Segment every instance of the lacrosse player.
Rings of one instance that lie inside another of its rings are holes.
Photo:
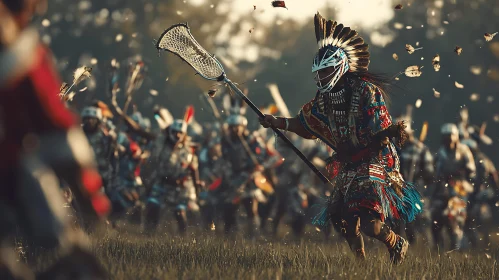
[[[392,231],[388,223],[400,219],[410,223],[422,209],[421,196],[414,187],[404,181],[399,171],[399,160],[393,138],[397,138],[399,146],[405,138],[403,123],[394,124],[385,104],[385,80],[368,72],[369,58],[368,46],[356,31],[335,22],[325,19],[317,12],[314,22],[317,42],[320,48],[314,58],[312,68],[318,90],[313,100],[303,106],[298,116],[291,118],[277,118],[269,114],[259,120],[264,127],[271,127],[293,132],[307,139],[319,139],[335,151],[334,157],[327,161],[329,174],[336,186],[324,209],[315,219],[315,223],[325,225],[332,222],[341,228],[351,248],[358,257],[365,258],[364,244],[361,232],[383,242],[386,246],[394,263],[401,263],[404,259],[409,245],[406,240]]]

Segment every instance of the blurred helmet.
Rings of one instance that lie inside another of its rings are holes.
[[[441,134],[444,135],[454,135],[458,136],[459,135],[459,131],[456,125],[452,123],[447,123],[443,125],[442,124],[441,130]]]
[[[175,119],[171,125],[167,128],[167,135],[170,139],[171,140],[175,142],[178,141],[177,134],[178,133],[187,133],[187,124],[184,120],[180,119]]]
[[[101,109],[96,107],[95,107],[90,106],[86,107],[82,110],[81,115],[82,118],[95,118],[99,120],[100,121],[102,121],[103,118]]]
[[[230,126],[239,126],[239,125],[243,126],[247,126],[248,122],[247,118],[241,115],[237,115],[233,114],[234,115],[230,115],[226,120],[226,123]]]

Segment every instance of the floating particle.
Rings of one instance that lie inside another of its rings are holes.
[[[448,25],[450,23],[447,21],[443,21],[444,24]]]
[[[411,30],[412,28],[412,26],[406,26],[407,31],[408,30]]]
[[[460,46],[456,46],[454,50],[454,51],[457,55],[461,55],[461,54],[463,50]]]
[[[463,87],[465,86],[461,84],[456,81],[455,82],[455,87],[461,89],[465,88]]]
[[[398,61],[399,58],[397,54],[395,53],[394,52],[392,56],[394,60]]]
[[[434,87],[433,89],[435,99],[436,98],[440,98],[441,94],[442,93],[438,92]]]
[[[491,34],[489,33],[485,33],[484,36],[485,40],[488,42],[492,40],[498,33],[499,32],[496,32]]]
[[[415,107],[418,108],[420,108],[422,104],[422,100],[421,99],[417,99],[415,103]]]
[[[95,58],[92,58],[90,61],[90,62],[92,65],[96,65],[98,62],[99,61]]]
[[[441,66],[440,65],[440,58],[439,54],[438,54],[434,56],[432,60],[432,64],[434,68],[434,69],[437,73],[439,71]]]
[[[475,102],[479,100],[479,96],[480,97],[478,93],[472,93],[470,96],[470,100]]]
[[[487,102],[490,103],[492,103],[494,101],[494,97],[492,96],[488,96],[487,98]]]
[[[50,25],[50,21],[47,19],[43,19],[41,23],[43,27],[49,27]]]
[[[123,35],[121,34],[117,34],[115,38],[115,41],[118,42],[122,41],[123,37]]]
[[[420,70],[424,67],[422,66],[413,65],[406,68],[404,72],[407,77],[420,77],[422,75],[422,71]]]
[[[401,4],[399,4],[395,6],[394,9],[399,10],[403,9],[403,5]]]
[[[149,92],[152,96],[157,96],[158,95],[158,91],[154,89],[150,89]]]
[[[471,74],[472,72],[475,75],[480,75],[482,71],[482,70],[481,66],[473,65],[471,66],[470,67]]]
[[[271,4],[273,7],[279,7],[288,9],[285,4],[285,1],[272,1]]]
[[[499,122],[499,114],[495,114],[493,118],[495,122]],[[495,206],[498,207],[499,205],[499,203],[496,203]]]
[[[410,54],[412,54],[417,50],[423,49],[423,47],[418,48],[414,48],[412,45],[408,44],[406,44],[405,49],[406,47],[406,51]]]
[[[79,92],[83,92],[87,90],[88,88],[89,87],[85,87],[81,89],[80,88]]]
[[[397,22],[394,23],[394,28],[399,30],[404,28],[404,24]]]

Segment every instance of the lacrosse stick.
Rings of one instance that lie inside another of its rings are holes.
[[[248,105],[260,118],[264,117],[263,113],[256,107],[232,81],[228,79],[220,62],[211,54],[206,51],[193,37],[187,24],[180,23],[172,26],[163,32],[155,44],[159,54],[161,50],[171,52],[179,57],[193,68],[199,75],[208,80],[223,82],[231,88],[238,96],[244,100]],[[276,134],[279,137],[293,149],[293,150],[324,183],[330,182],[306,157],[300,150],[295,147],[292,143],[281,131],[274,127],[271,128]]]

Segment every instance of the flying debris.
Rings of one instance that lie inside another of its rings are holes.
[[[89,87],[85,87],[81,89],[80,88],[79,92],[83,92],[87,90],[88,88]]]
[[[470,70],[472,74],[476,75],[480,75],[482,71],[482,68],[480,66],[472,65],[471,67],[470,65]]]
[[[496,32],[491,34],[489,33],[485,33],[484,36],[485,40],[488,42],[492,40],[498,33],[499,32]]]
[[[472,93],[470,96],[470,100],[473,101],[478,101],[480,97],[481,96],[477,93]]]
[[[422,100],[421,99],[417,99],[415,103],[415,107],[418,108],[420,108],[422,104]]]
[[[42,22],[42,26],[45,27],[49,27],[50,25],[50,21],[47,19],[43,19]]]
[[[404,72],[407,77],[420,77],[422,75],[422,71],[420,70],[424,67],[422,66],[413,65],[406,68]]]
[[[288,9],[285,4],[285,1],[272,1],[271,5],[274,7],[280,7]]]
[[[150,89],[149,92],[152,96],[157,96],[158,95],[158,91],[154,89]]]
[[[403,9],[403,5],[401,4],[399,4],[394,7],[395,10],[399,10]]]
[[[77,68],[74,73],[74,77],[73,84],[75,85],[92,76],[91,75],[92,68],[84,66],[81,67]]]
[[[218,89],[211,89],[208,91],[208,95],[211,97],[215,97],[216,93],[217,93]]]
[[[438,54],[434,56],[432,60],[432,64],[435,71],[437,72],[439,71],[441,66],[440,65],[440,57]]]
[[[115,38],[115,41],[118,42],[122,41],[123,37],[123,35],[121,34],[117,34]]]
[[[250,35],[254,30],[255,28],[253,26],[249,31]]]
[[[433,89],[435,99],[436,98],[440,98],[441,95],[440,92],[438,92],[434,87]]]
[[[461,55],[461,54],[463,50],[460,46],[456,46],[454,50],[454,51],[457,55]]]
[[[406,44],[405,49],[406,47],[406,51],[410,54],[414,53],[417,50],[423,49],[423,47],[418,48],[414,48],[412,45],[408,44]]]
[[[256,10],[256,5],[253,5],[253,9]]]
[[[461,89],[465,88],[463,87],[465,86],[461,84],[456,81],[455,82],[455,87]]]
[[[399,58],[397,54],[395,53],[394,52],[392,56],[394,60],[398,61]]]

